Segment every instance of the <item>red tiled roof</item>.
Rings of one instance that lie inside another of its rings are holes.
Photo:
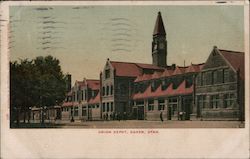
[[[152,64],[135,63],[125,62],[110,61],[111,65],[115,68],[116,72],[117,77],[118,76],[135,77],[136,77],[142,74],[143,70],[142,72],[143,69],[152,70],[159,70],[163,71],[164,68],[156,66]]]
[[[153,74],[143,74],[142,79],[141,77],[141,81],[150,80],[152,75]]]
[[[133,63],[119,62],[110,61],[110,62],[116,71],[116,75],[119,76],[132,77],[136,77],[140,75],[141,74],[141,70],[137,65]]]
[[[141,81],[142,77],[142,75],[140,75],[133,81],[135,82],[137,82]]]
[[[91,80],[87,79],[86,81],[89,88],[93,89],[91,90],[96,90],[100,89],[100,81],[98,80]]]
[[[160,70],[164,69],[164,68],[156,66],[152,64],[146,64],[138,63],[134,63],[141,68],[146,69]]]
[[[158,14],[155,25],[153,35],[159,34],[162,35],[166,35],[166,34],[163,22],[161,15],[161,14],[159,11]]]
[[[73,106],[73,102],[65,102],[61,105],[64,107]]]
[[[170,70],[166,69],[165,70],[162,74],[162,77],[167,77],[172,75],[173,71],[174,70]]]
[[[193,85],[188,88],[186,88],[186,81],[184,80],[178,87],[177,89],[173,89],[173,83],[170,84],[166,90],[162,90],[161,87],[161,85],[154,91],[151,90],[151,85],[148,86],[146,90],[142,93],[140,93],[140,92],[133,95],[132,97],[134,100],[139,99],[151,98],[156,97],[167,96],[182,95],[189,94],[193,93]]]
[[[161,77],[162,73],[160,72],[155,71],[152,76],[151,79],[157,79]]]
[[[185,73],[192,72],[199,72],[202,68],[204,64],[192,64],[186,68]]]
[[[178,88],[173,91],[172,94],[172,95],[183,94],[189,94],[193,92],[193,85],[188,88],[186,88],[186,80],[184,80],[178,87]]]
[[[185,73],[185,69],[188,67],[184,67],[176,66],[176,67],[172,75],[176,75]]]
[[[229,63],[231,65],[235,71],[238,71],[239,68],[240,71],[240,76],[243,80],[244,76],[244,54],[243,52],[239,52],[226,50],[220,50],[219,48],[219,51],[221,54]]]
[[[98,92],[98,93],[95,97],[90,99],[88,103],[91,104],[95,104],[100,103],[100,92]]]

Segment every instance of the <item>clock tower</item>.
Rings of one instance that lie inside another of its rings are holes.
[[[158,16],[157,17],[153,34],[152,49],[152,60],[153,65],[155,65],[161,67],[166,67],[167,65],[167,47],[166,34],[163,22],[161,15],[161,12],[158,12]]]

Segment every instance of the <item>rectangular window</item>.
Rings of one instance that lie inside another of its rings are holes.
[[[164,110],[165,108],[165,101],[163,100],[158,100],[158,110]]]
[[[210,71],[206,72],[205,73],[205,85],[211,85],[212,83],[212,72]]]
[[[228,69],[224,69],[224,83],[230,82],[229,81],[229,69],[227,68]]]
[[[218,83],[223,83],[223,69],[219,69],[218,71],[217,69],[217,83],[220,84]]]
[[[110,78],[110,69],[106,70],[105,71],[105,78],[107,78],[105,79]]]
[[[218,82],[218,71],[216,70],[212,72],[212,76],[213,76],[212,82],[213,84],[217,84]]]
[[[105,112],[105,103],[103,103],[102,107],[102,111]]]
[[[196,84],[197,86],[201,86],[201,73],[199,73],[196,77]]]
[[[106,89],[106,95],[109,95],[109,86],[107,86]]]
[[[201,74],[201,86],[205,85],[205,73],[203,71]]]
[[[82,108],[82,116],[86,116],[87,114],[86,107],[84,105]]]
[[[198,98],[198,106],[201,108],[205,108],[206,102],[206,96],[204,95],[199,95]]]
[[[210,108],[217,109],[219,105],[219,99],[220,101],[219,96],[218,94],[216,95],[212,95],[211,97],[210,104]]]
[[[99,104],[98,105],[97,103],[96,108],[99,108]]]
[[[154,109],[154,101],[153,100],[149,100],[148,103],[148,111],[153,111]]]
[[[107,103],[107,112],[109,112],[109,103]]]
[[[173,108],[171,109],[171,113],[172,115],[177,114],[177,108],[178,102],[177,98],[171,98],[167,101],[169,101],[169,107]]]
[[[111,112],[113,112],[113,102],[111,102]]]
[[[75,107],[74,110],[74,116],[78,116],[78,107]]]
[[[234,107],[233,106],[235,105],[237,98],[236,100],[236,96],[235,93],[228,93],[230,94],[225,94],[224,97],[224,108]]]
[[[102,91],[102,95],[105,96],[105,87],[103,87]]]

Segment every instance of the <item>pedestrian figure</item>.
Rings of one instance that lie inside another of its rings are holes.
[[[180,120],[183,120],[183,114],[182,110],[179,114],[180,118]]]
[[[108,113],[106,113],[105,115],[105,119],[107,122],[108,118]]]
[[[163,113],[161,111],[160,115],[160,119],[163,123]]]

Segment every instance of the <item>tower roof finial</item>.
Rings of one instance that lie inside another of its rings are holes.
[[[162,18],[161,13],[159,10],[158,15],[156,21],[154,30],[153,35],[158,35],[156,34],[161,35],[166,35],[166,34]]]

